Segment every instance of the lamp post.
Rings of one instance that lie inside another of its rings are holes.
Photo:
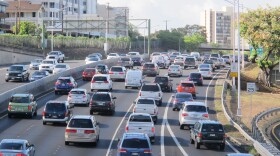
[[[241,88],[240,75],[240,16],[239,18],[240,13],[239,10],[240,12],[239,0],[237,0],[238,10],[237,20],[238,22],[238,105],[237,112],[237,116],[242,116],[240,102],[241,104],[240,94],[241,90],[240,86]]]
[[[53,16],[55,15],[53,14],[54,12],[51,13],[52,17],[52,29],[51,34],[52,34],[51,47],[51,51],[53,51],[54,45],[54,40],[53,42],[54,38],[53,33],[54,25],[54,21],[53,20],[54,20]]]

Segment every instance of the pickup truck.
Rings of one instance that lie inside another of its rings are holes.
[[[157,118],[158,112],[158,108],[154,99],[150,98],[139,98],[134,101],[134,103],[135,105],[133,111],[135,113],[146,113],[151,115],[154,122],[155,123],[157,122],[158,116]]]
[[[163,95],[160,85],[156,83],[146,83],[142,85],[142,87],[139,92],[139,97],[144,98],[151,98],[155,99],[155,100],[157,103],[157,105],[161,105],[162,103],[162,99]]]
[[[57,63],[57,61],[52,59],[47,59],[49,60],[43,60],[41,64],[39,66],[39,70],[44,70],[50,72],[48,73],[53,73],[53,71]]]
[[[144,133],[148,135],[152,143],[156,142],[155,141],[155,128],[154,123],[150,114],[144,113],[132,113],[129,117],[129,118],[126,125],[125,130],[128,133]]]
[[[65,55],[60,51],[52,51],[49,53],[48,54],[46,58],[47,59],[54,59],[59,63],[60,62],[64,63],[64,61]]]

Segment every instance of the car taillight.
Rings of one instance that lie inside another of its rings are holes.
[[[136,108],[134,106],[133,112],[135,113],[136,112]]]
[[[65,132],[68,133],[77,133],[77,130],[75,129],[66,129]]]
[[[83,72],[82,75],[87,75],[87,73],[85,72]]]
[[[207,114],[203,114],[203,118],[204,117],[208,118],[210,116]]]
[[[198,133],[197,137],[202,138],[202,133]]]
[[[42,116],[45,116],[45,113],[47,112],[43,111],[42,114]]]
[[[180,101],[178,100],[174,100],[173,104],[174,103],[176,103]]]
[[[31,111],[32,110],[32,106],[28,105],[28,111]]]
[[[55,85],[59,85],[60,83],[61,82],[56,82]]]
[[[114,74],[114,73],[110,71],[109,74]]]
[[[12,107],[10,104],[8,107],[8,111],[9,111],[13,108]]]
[[[152,153],[152,151],[150,150],[144,150],[144,153]]]
[[[64,115],[66,118],[68,116],[68,112],[65,112]]]
[[[70,83],[67,84],[71,86],[72,86],[74,85],[70,82]]]
[[[92,100],[90,100],[90,108],[92,105]]]
[[[140,91],[139,94],[140,97],[142,95]]]
[[[119,74],[124,74],[124,72],[119,72]]]
[[[25,154],[21,153],[17,153],[16,156],[27,156]],[[1,155],[0,154],[0,156],[1,156]]]
[[[128,151],[125,149],[119,149],[118,152],[121,153],[126,153]]]
[[[108,81],[104,81],[104,83],[110,83]]]
[[[4,156],[3,153],[0,152],[0,156]]]
[[[125,130],[127,133],[129,129],[128,126],[126,126]]]
[[[92,80],[91,83],[95,83],[95,80]]]
[[[183,118],[184,117],[189,115],[186,113],[182,113]]]
[[[152,127],[152,131],[154,134],[155,130],[155,129],[156,128]]]
[[[84,133],[87,134],[95,133],[95,130],[84,130]]]

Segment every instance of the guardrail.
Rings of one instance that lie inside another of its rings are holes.
[[[224,81],[221,96],[223,111],[225,116],[230,123],[232,125],[248,140],[252,142],[254,147],[257,151],[257,152],[263,156],[280,156],[280,151],[272,145],[270,143],[264,142],[260,142],[257,140],[256,140],[250,135],[245,131],[244,130],[240,125],[235,122],[229,114],[226,109],[225,104],[226,91],[228,84],[226,81]],[[264,114],[266,113],[261,113]],[[260,119],[259,117],[258,119]]]

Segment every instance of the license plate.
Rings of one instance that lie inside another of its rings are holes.
[[[16,78],[11,78],[13,80]]]
[[[15,110],[19,111],[23,111],[23,108],[18,108]]]
[[[210,136],[215,137],[215,134],[210,134]]]
[[[98,103],[98,105],[103,105],[103,103]]]
[[[136,153],[131,153],[132,156],[138,156],[140,154]]]
[[[85,131],[81,130],[77,130],[77,133],[83,133]]]
[[[65,84],[62,84],[62,86],[65,86]]]
[[[185,88],[186,91],[190,90],[188,89],[190,88]]]
[[[118,75],[118,73],[114,73],[114,75]]]
[[[51,117],[56,118],[59,116],[54,115]]]

